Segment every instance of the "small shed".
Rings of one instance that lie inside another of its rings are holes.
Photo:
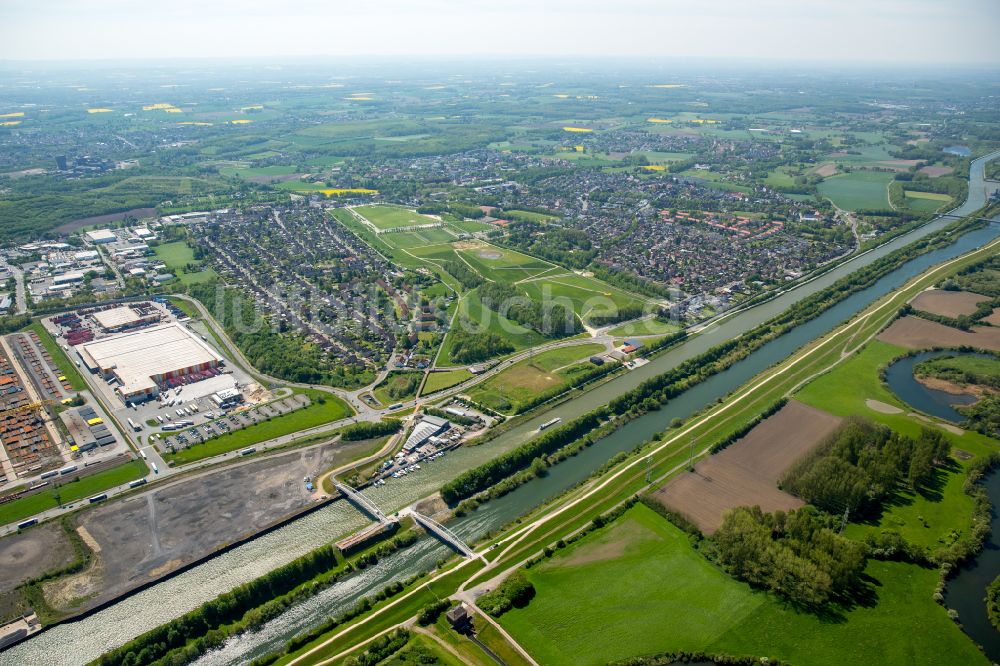
[[[460,603],[449,610],[446,614],[446,618],[453,628],[457,630],[466,627],[471,624],[471,617],[464,603]]]

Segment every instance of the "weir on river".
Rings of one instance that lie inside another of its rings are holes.
[[[0,654],[0,664],[69,665],[87,661],[227,591],[316,548],[360,529],[368,521],[347,503],[338,501],[80,620],[52,628]],[[921,255],[805,323],[770,342],[733,366],[686,391],[661,409],[634,420],[573,457],[553,467],[548,475],[534,480],[450,523],[450,531],[469,543],[515,519],[585,478],[618,452],[630,450],[667,427],[672,418],[685,418],[730,392],[796,348],[833,329],[838,324],[933,265],[975,249],[1000,234],[1000,225],[994,224],[958,237],[952,245]],[[538,425],[557,416],[567,421],[602,405],[623,393],[722,342],[742,334],[844,276],[948,224],[951,220],[938,218],[879,247],[860,254],[828,272],[751,309],[732,314],[646,364],[525,421],[483,446],[463,447],[426,465],[420,474],[367,491],[367,498],[390,511],[399,510],[433,493],[458,473],[491,459],[537,435]],[[383,588],[389,583],[430,569],[450,551],[436,539],[423,539],[294,606],[257,631],[230,640],[223,648],[202,656],[198,664],[241,664],[281,647],[290,637],[308,630],[319,621],[347,610],[361,598]],[[949,214],[966,215],[982,207],[987,196],[982,167],[998,153],[973,161],[968,200]]]

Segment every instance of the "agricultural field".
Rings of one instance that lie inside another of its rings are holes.
[[[971,315],[976,311],[978,303],[990,300],[989,296],[963,291],[954,291],[938,289],[923,291],[909,303],[915,309],[934,314],[955,318],[964,315]]]
[[[543,352],[532,358],[518,363],[473,388],[468,391],[471,398],[497,411],[507,413],[516,412],[519,403],[525,402],[541,393],[555,389],[568,384],[574,373],[589,367],[586,361],[590,356],[604,351],[604,345],[596,344],[582,344]]]
[[[719,453],[700,461],[693,471],[676,476],[653,495],[656,499],[672,510],[685,516],[697,525],[703,533],[712,534],[719,528],[725,511],[741,506],[758,505],[766,512],[797,509],[804,504],[801,500],[778,489],[777,484],[784,472],[797,460],[810,451],[835,430],[840,423],[840,418],[793,400],[754,428],[750,433]]]
[[[854,211],[861,209],[889,209],[888,186],[893,179],[893,173],[869,171],[855,171],[850,173],[836,175],[826,179],[818,185],[820,195],[831,199],[835,205],[842,209]]]
[[[867,568],[871,594],[864,603],[832,607],[824,617],[797,610],[770,595],[733,580],[694,549],[686,534],[646,507],[638,504],[608,527],[596,531],[525,572],[538,594],[525,608],[510,610],[499,619],[502,626],[541,663],[557,665],[602,664],[634,655],[680,650],[767,657],[797,663],[837,666],[847,663],[866,663],[872,654],[878,654],[881,665],[910,664],[915,653],[937,664],[986,664],[983,656],[931,596],[938,577],[937,571],[907,564],[871,561]]]
[[[878,336],[879,340],[910,349],[918,349],[938,347],[954,347],[965,346],[1000,351],[1000,328],[992,326],[977,326],[965,331],[914,316],[907,316],[897,320]]]
[[[383,230],[410,226],[440,224],[439,220],[419,214],[412,210],[397,206],[381,205],[366,205],[357,207],[353,209],[378,229]]]

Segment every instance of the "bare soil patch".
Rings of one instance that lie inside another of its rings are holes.
[[[156,215],[156,208],[138,208],[122,212],[77,219],[63,224],[55,228],[54,231],[60,234],[69,234],[81,228],[92,225],[96,225],[121,220],[128,216],[140,218],[152,217]]]
[[[836,164],[828,163],[815,167],[812,171],[813,174],[826,178],[835,175],[838,170],[838,166]]]
[[[1000,308],[996,308],[991,314],[982,320],[983,321],[991,325],[1000,327]]]
[[[866,399],[865,405],[874,411],[885,414],[898,414],[903,413],[904,410],[894,406],[875,399]]]
[[[302,480],[306,475],[315,477],[332,465],[336,452],[332,446],[317,446],[231,466],[163,485],[121,500],[95,506],[78,517],[80,533],[96,552],[87,570],[47,583],[44,588],[46,599],[56,610],[69,614],[81,612],[133,590],[137,586],[169,574],[230,544],[242,540],[300,512],[314,503]]]
[[[810,451],[839,426],[840,418],[793,400],[781,410],[758,425],[747,435],[720,453],[697,463],[694,472],[678,475],[653,495],[666,506],[686,516],[706,534],[713,534],[721,524],[724,512],[735,507],[757,505],[766,511],[791,510],[804,505],[801,500],[776,488],[778,479],[799,458]]]
[[[0,593],[9,592],[25,581],[73,563],[76,559],[73,546],[59,521],[50,521],[39,526],[19,533],[15,533],[0,539]]]
[[[897,320],[879,335],[878,340],[910,349],[918,349],[938,347],[957,347],[965,345],[977,348],[1000,351],[1000,327],[974,327],[969,331],[964,331],[913,316],[908,316]]]
[[[934,314],[955,318],[961,315],[969,315],[975,312],[977,304],[983,301],[990,300],[990,297],[966,291],[951,291],[939,289],[930,289],[922,292],[909,302],[916,309]]]
[[[951,174],[953,171],[953,167],[943,166],[926,166],[918,170],[922,173],[926,174],[931,178],[935,178]]]

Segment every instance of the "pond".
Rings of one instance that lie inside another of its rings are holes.
[[[970,393],[953,393],[929,388],[915,379],[913,372],[915,366],[923,361],[944,356],[976,356],[992,358],[986,355],[941,350],[924,352],[898,360],[890,365],[886,370],[886,382],[891,390],[898,398],[918,411],[955,423],[960,423],[966,419],[954,406],[969,405],[977,401],[977,397]]]

